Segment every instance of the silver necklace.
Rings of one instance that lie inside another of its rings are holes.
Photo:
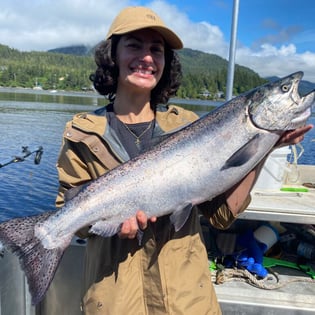
[[[152,120],[144,131],[138,136],[128,127],[128,125],[121,121],[122,123],[130,134],[135,138],[135,141],[134,142],[137,147],[140,148],[141,141],[141,137],[143,137],[150,129],[152,125],[153,120]]]

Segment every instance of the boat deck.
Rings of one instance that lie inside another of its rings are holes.
[[[236,281],[227,282],[221,285],[214,285],[224,314],[266,314],[270,315],[283,314],[315,314],[315,279],[313,283],[307,282],[295,282],[289,283],[281,288],[273,290],[268,290],[257,288],[247,283]],[[308,188],[308,192],[301,192],[305,187],[302,183],[315,183],[315,166],[307,165],[298,165],[296,169],[285,174],[282,187],[293,188],[292,191],[285,191],[266,189],[257,189],[252,191],[252,201],[246,210],[239,218],[247,220],[258,220],[278,222],[287,222],[307,224],[315,224],[315,188]],[[278,267],[274,270],[279,273],[279,277],[283,282],[295,279],[310,281],[311,277],[300,271],[282,267]],[[293,183],[292,181],[293,176],[295,178]],[[293,175],[293,171],[298,173]]]
[[[291,173],[287,172],[282,187],[294,190],[292,191],[268,190],[252,190],[252,201],[246,211],[238,218],[253,220],[258,220],[271,221],[315,224],[315,188],[308,188],[307,192],[298,191],[306,188],[302,183],[315,183],[315,166],[311,165],[298,165],[297,170],[293,171],[298,173],[296,179],[293,184],[290,180]]]
[[[309,315],[315,313],[315,279],[314,283],[304,282],[295,282],[289,283],[278,289],[272,290],[266,290],[258,288],[246,283],[235,281],[230,282],[220,285],[215,285],[215,289],[220,302],[223,314],[238,314],[252,314],[285,315],[290,314]],[[293,279],[297,279],[301,280],[305,279],[309,280],[310,277],[301,273],[295,273],[290,270],[277,268],[278,273],[279,271],[281,281],[289,281]]]

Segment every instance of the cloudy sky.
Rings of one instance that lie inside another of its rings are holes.
[[[0,17],[0,43],[22,51],[43,51],[54,48],[77,44],[94,45],[104,38],[112,20],[123,7],[130,5],[145,5],[155,10],[163,19],[183,40],[185,47],[216,54],[228,60],[233,7],[233,0],[162,0],[155,1],[133,0],[1,0]],[[315,82],[315,2],[307,0],[239,0],[239,13],[238,20],[236,62],[252,69],[262,76],[284,76],[290,73],[301,70],[305,73],[304,79]]]

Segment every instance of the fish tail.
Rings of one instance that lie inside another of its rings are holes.
[[[0,239],[7,248],[19,257],[21,267],[25,274],[27,279],[29,288],[32,298],[32,304],[34,305],[40,302],[43,298],[48,289],[49,286],[54,277],[56,271],[64,252],[63,248],[45,249],[40,240],[34,236],[34,228],[37,223],[45,221],[53,212],[47,212],[43,214],[29,217],[12,219],[6,222],[0,223]]]

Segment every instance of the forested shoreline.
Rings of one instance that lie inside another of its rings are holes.
[[[0,86],[5,87],[38,88],[36,89],[53,90],[78,91],[89,91],[93,88],[88,76],[95,71],[95,65],[93,57],[92,50],[84,55],[77,55],[73,54],[73,48],[71,54],[65,53],[61,53],[57,50],[46,52],[22,52],[4,45],[0,45]],[[182,61],[183,74],[182,85],[177,94],[178,98],[188,98],[217,100],[224,98],[226,88],[227,66],[227,61],[221,57],[186,48],[178,52]],[[266,82],[266,79],[261,78],[258,74],[248,68],[236,65],[235,69],[234,86],[233,94],[237,95],[250,89]]]

